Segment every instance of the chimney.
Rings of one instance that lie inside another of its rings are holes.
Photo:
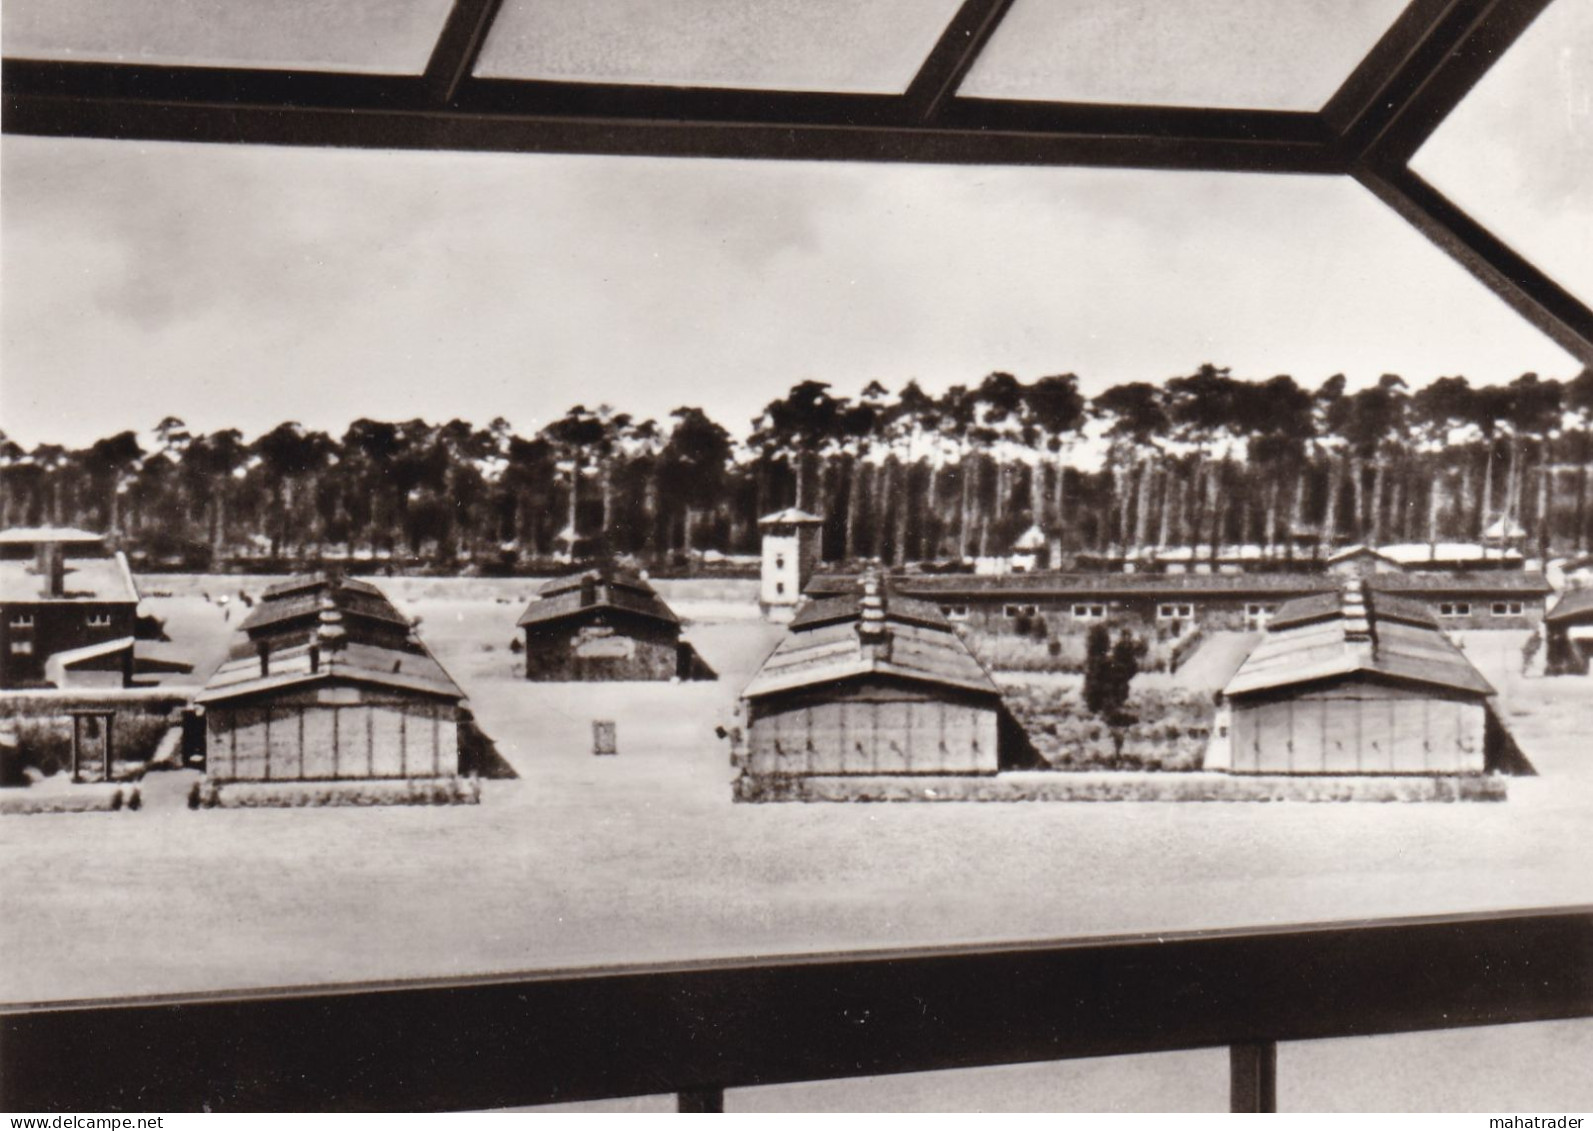
[[[270,676],[270,643],[265,640],[258,640],[256,644],[261,677]]]
[[[312,671],[317,669],[322,651],[331,654],[343,648],[347,642],[347,631],[342,622],[342,614],[335,606],[328,595],[322,601],[319,616],[319,622],[312,645],[311,657]]]
[[[878,658],[887,658],[890,638],[886,622],[884,593],[877,573],[871,571],[863,578],[863,595],[860,601],[860,618],[856,628],[865,651]]]
[[[1371,625],[1362,580],[1356,577],[1348,581],[1341,595],[1341,613],[1343,617],[1345,638],[1348,643],[1371,643]]]
[[[50,598],[59,598],[65,596],[64,577],[64,547],[59,542],[43,542],[38,545],[36,553],[36,569],[41,579],[41,595]]]

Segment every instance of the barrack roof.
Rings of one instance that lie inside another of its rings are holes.
[[[229,653],[195,701],[212,703],[290,687],[329,682],[355,683],[460,700],[465,695],[415,633],[411,623],[377,587],[363,580],[312,574],[271,587],[235,634]],[[389,632],[371,633],[371,622],[403,628],[401,641]],[[309,638],[292,633],[281,635],[289,625],[305,626],[316,625]],[[267,648],[267,673],[261,673],[260,647]]]
[[[1278,611],[1289,620],[1274,626],[1249,654],[1222,691],[1226,697],[1241,696],[1334,678],[1361,675],[1441,688],[1484,699],[1495,691],[1467,657],[1432,624],[1417,624],[1378,610],[1376,595],[1364,600],[1360,588],[1351,584],[1338,598],[1338,614],[1300,619],[1287,608]]]
[[[1337,576],[1315,573],[1272,572],[1241,574],[1158,574],[1034,571],[1004,575],[948,574],[913,574],[892,576],[887,580],[893,591],[932,600],[964,596],[998,599],[1006,596],[1033,598],[1231,596],[1247,595],[1287,597],[1336,592],[1343,581]],[[1368,589],[1441,596],[1545,595],[1553,591],[1540,571],[1487,570],[1457,573],[1379,573],[1365,579]],[[854,575],[826,574],[813,577],[806,594],[816,597],[851,591],[858,583]]]
[[[1524,555],[1513,549],[1484,546],[1476,543],[1439,541],[1387,544],[1377,547],[1375,552],[1399,564],[1409,566],[1435,562],[1521,562]]]
[[[262,675],[258,654],[232,656],[218,668],[195,701],[210,704],[277,690],[321,683],[343,682],[374,686],[456,700],[464,699],[464,693],[427,649],[416,640],[403,649],[351,642],[336,648],[321,646],[318,663],[312,671],[311,651],[315,644],[301,643],[270,653],[268,674]]]
[[[1593,589],[1577,589],[1564,592],[1552,609],[1544,616],[1547,622],[1554,623],[1573,620],[1585,616],[1593,617]]]
[[[314,620],[328,602],[346,617],[361,618],[408,629],[411,621],[396,608],[381,590],[367,582],[346,578],[333,578],[324,575],[296,579],[268,589],[239,627],[252,636],[266,630],[278,630],[292,622]]]
[[[12,527],[0,532],[0,545],[51,543],[102,543],[105,539],[103,535],[69,527],[38,526],[40,527]]]
[[[38,574],[32,561],[24,559],[0,559],[0,600],[9,605],[73,602],[136,604],[139,599],[138,591],[125,555],[118,551],[114,555],[99,557],[64,557],[64,594],[58,598],[44,595],[45,579]]]
[[[553,579],[542,586],[538,598],[531,601],[516,623],[521,627],[544,624],[587,614],[594,610],[614,609],[676,625],[681,621],[644,578],[609,567],[600,567]]]
[[[1507,570],[1483,570],[1457,573],[1428,572],[1378,574],[1366,579],[1368,587],[1374,590],[1390,590],[1405,594],[1464,597],[1506,594],[1514,596],[1546,596],[1554,591],[1541,571]]]
[[[758,522],[758,526],[781,525],[800,525],[819,524],[824,521],[821,517],[795,507],[789,507],[762,517]]]
[[[1268,629],[1276,629],[1339,617],[1342,613],[1342,599],[1340,593],[1332,592],[1294,599],[1281,606],[1268,620]],[[1437,629],[1439,625],[1437,618],[1421,603],[1369,589],[1365,594],[1365,602],[1375,618]]]
[[[1384,550],[1360,543],[1345,546],[1333,552],[1325,559],[1328,564],[1333,564],[1359,556],[1371,556],[1398,565],[1404,564]]]
[[[890,676],[994,696],[1001,694],[989,675],[938,611],[921,603],[882,592],[870,616],[864,594],[855,592],[809,606],[797,619],[745,689],[742,697],[749,699],[870,675]],[[866,639],[862,630],[867,623],[872,638]]]
[[[918,574],[890,576],[887,583],[893,592],[929,599],[963,596],[1081,597],[1212,594],[1254,593],[1272,595],[1302,595],[1335,590],[1338,579],[1318,574],[1284,573],[1228,574],[1141,574],[1109,572],[1073,572],[1033,571],[1003,575],[949,574]],[[814,576],[806,591],[810,596],[824,596],[855,590],[856,576],[831,574]]]

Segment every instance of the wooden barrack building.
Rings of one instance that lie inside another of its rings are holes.
[[[641,681],[716,678],[682,635],[682,623],[644,577],[605,566],[558,578],[545,584],[517,621],[524,631],[526,679],[542,681]]]
[[[809,603],[797,614],[785,636],[743,692],[747,731],[746,772],[753,776],[921,774],[994,774],[1001,766],[1002,704],[993,680],[933,605],[888,593],[871,579],[860,592]]]
[[[233,649],[195,700],[205,711],[207,774],[215,782],[450,777],[460,772],[459,734],[464,693],[414,633],[409,621],[375,586],[354,579],[303,578],[269,590],[240,629]]]
[[[1440,629],[1438,620],[1422,605],[1383,592],[1369,591],[1354,579],[1341,592],[1310,597],[1286,604],[1223,690],[1218,732],[1205,766],[1234,773],[1355,774],[1481,774],[1491,765],[1489,746],[1505,739],[1488,703],[1495,690]]]

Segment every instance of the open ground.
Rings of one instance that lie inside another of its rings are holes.
[[[1577,678],[1529,679],[1519,674],[1523,633],[1469,633],[1465,648],[1500,691],[1506,720],[1542,776],[1514,780],[1506,805],[1076,803],[732,805],[728,747],[714,727],[736,725],[735,696],[781,632],[757,619],[750,589],[736,583],[659,583],[660,591],[689,620],[688,636],[720,675],[718,683],[548,685],[523,681],[509,646],[532,581],[394,579],[383,583],[467,692],[480,721],[521,777],[487,783],[480,807],[189,812],[171,797],[132,814],[66,814],[1,820],[0,997],[20,1001],[482,973],[646,961],[1113,934],[1593,903],[1588,847],[1593,825],[1593,684]],[[1430,1110],[1593,1107],[1593,1023],[1284,1047],[1279,1100],[1287,1107]],[[987,1072],[970,1092],[955,1075],[747,1092],[731,1106],[1064,1108],[1221,1106],[1225,1097],[1221,1054],[1195,1054]],[[237,593],[239,579],[141,578],[175,641],[191,646],[202,680],[239,620],[197,594]],[[591,720],[617,721],[619,757],[591,757]]]

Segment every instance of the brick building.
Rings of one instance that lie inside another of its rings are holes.
[[[109,550],[102,536],[72,528],[13,528],[0,533],[0,687],[57,686],[125,686],[132,683],[138,592],[124,554]]]
[[[1053,638],[1085,634],[1093,624],[1103,623],[1157,639],[1176,637],[1195,624],[1211,630],[1260,631],[1286,601],[1339,590],[1345,579],[1328,573],[1173,574],[1071,573],[1036,572],[995,577],[969,574],[905,574],[888,579],[892,591],[935,604],[951,622],[983,636],[1045,636]],[[1484,571],[1475,573],[1377,573],[1365,578],[1366,587],[1423,603],[1446,629],[1527,629],[1542,621],[1545,599],[1553,591],[1540,573],[1520,571]],[[808,596],[817,599],[848,591],[856,585],[855,578],[823,574],[809,583]]]

